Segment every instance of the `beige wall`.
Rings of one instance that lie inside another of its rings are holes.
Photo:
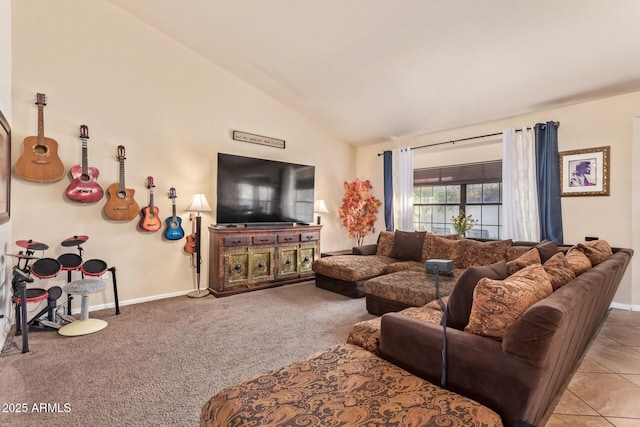
[[[0,0],[0,109],[11,126],[12,122],[11,81],[11,4],[10,0]],[[3,344],[10,327],[8,314],[11,306],[10,302],[11,286],[9,278],[9,268],[13,260],[3,254],[10,252],[11,246],[11,223],[10,221],[0,225],[0,262],[0,314],[6,315],[0,321],[0,346]]]
[[[16,2],[0,0],[0,108],[13,123],[13,163],[22,152],[22,138],[36,133],[36,111],[33,101],[36,92],[46,93],[50,102],[45,109],[45,133],[58,141],[66,169],[80,162],[79,124],[87,124],[90,130],[89,163],[102,171],[98,181],[104,188],[117,180],[116,145],[127,146],[127,186],[135,189],[137,202],[143,207],[148,201],[144,180],[150,174],[156,179],[156,202],[164,218],[172,207],[166,193],[171,186],[178,190],[178,209],[188,233],[190,227],[185,210],[193,193],[204,192],[215,207],[215,157],[218,151],[316,165],[316,197],[325,199],[332,214],[323,215],[323,250],[334,250],[352,246],[335,214],[342,198],[342,182],[357,177],[371,179],[377,196],[382,198],[382,158],[375,155],[387,148],[420,145],[479,135],[549,120],[560,120],[559,141],[561,151],[607,145],[612,147],[611,197],[563,198],[565,242],[579,242],[587,235],[596,235],[618,246],[632,246],[640,241],[640,232],[631,219],[637,218],[637,188],[638,172],[630,166],[640,160],[640,150],[632,150],[632,118],[640,115],[640,92],[463,128],[354,149],[311,122],[105,1],[59,0],[23,0]],[[182,251],[183,242],[167,242],[158,234],[140,233],[136,228],[137,220],[120,223],[103,218],[102,210],[105,200],[88,206],[71,203],[62,196],[70,178],[51,184],[34,184],[13,176],[12,222],[0,226],[0,238],[6,253],[17,250],[12,240],[33,238],[51,245],[45,256],[54,257],[67,251],[58,242],[77,233],[91,236],[85,247],[85,258],[100,258],[117,268],[120,301],[135,301],[190,291],[195,284],[188,257]],[[416,166],[488,160],[501,157],[500,143],[473,143],[416,151]],[[232,128],[287,140],[286,151],[242,143],[230,139]],[[627,274],[615,301],[640,308],[640,285]],[[92,305],[112,303],[111,291],[92,296]],[[204,216],[204,225],[215,222],[215,212]],[[203,265],[203,285],[208,278],[206,261]],[[377,230],[384,229],[383,216],[379,215]],[[7,54],[13,42],[13,59]],[[7,298],[6,286],[0,298]],[[4,270],[12,260],[4,260]],[[376,241],[374,234],[366,242]],[[6,281],[6,269],[1,276]]]
[[[117,145],[126,147],[126,186],[136,190],[135,199],[141,207],[148,205],[148,192],[145,187],[146,177],[153,176],[156,184],[155,201],[163,219],[171,214],[171,202],[167,195],[170,186],[177,189],[177,211],[188,234],[191,229],[186,210],[193,193],[205,193],[214,209],[216,201],[216,155],[221,152],[316,165],[316,198],[325,198],[331,213],[323,217],[322,250],[334,250],[350,247],[351,243],[338,223],[336,212],[342,192],[342,181],[355,178],[355,150],[305,118],[105,1],[63,0],[23,0],[13,3],[13,73],[14,163],[23,151],[22,140],[37,131],[37,111],[33,101],[36,92],[46,93],[48,101],[44,111],[45,135],[59,142],[59,154],[67,169],[81,162],[81,142],[78,136],[81,123],[89,126],[89,164],[101,170],[98,182],[105,188],[118,180]],[[67,175],[58,183],[44,184],[25,181],[14,174],[12,232],[15,239],[35,239],[51,246],[44,256],[55,257],[70,250],[59,245],[61,241],[74,235],[88,235],[91,239],[84,245],[85,259],[99,258],[116,267],[120,300],[132,302],[184,293],[195,288],[194,270],[190,266],[190,257],[183,252],[184,241],[166,241],[161,232],[145,233],[137,230],[138,219],[126,222],[108,220],[102,212],[106,199],[91,205],[74,204],[63,196],[70,179]],[[234,129],[286,140],[285,150],[231,140],[231,133]],[[113,303],[112,292],[108,286],[107,291],[91,296],[92,306]],[[204,241],[202,286],[206,286],[208,278],[208,234]],[[203,218],[204,229],[215,221],[215,211]]]
[[[526,126],[551,120],[560,122],[559,133],[559,150],[563,151],[602,146],[611,146],[611,176],[609,197],[566,197],[562,199],[563,222],[565,243],[582,242],[585,236],[597,236],[608,241],[614,246],[634,248],[640,241],[632,242],[632,232],[638,229],[638,209],[633,216],[632,201],[639,197],[638,178],[632,179],[633,166],[640,161],[640,150],[633,150],[633,120],[640,115],[640,92],[529,114],[454,130],[407,138],[358,149],[357,176],[371,179],[378,197],[383,198],[382,158],[376,155],[384,150],[409,146],[417,146],[498,132],[505,128]],[[501,142],[490,142],[497,137],[481,140],[418,150],[414,151],[416,167],[474,162],[501,158]],[[631,265],[636,265],[636,279],[632,280],[632,268],[627,272],[614,301],[624,307],[640,308],[639,260],[636,256]],[[378,222],[380,228],[384,227],[383,215],[380,215]]]

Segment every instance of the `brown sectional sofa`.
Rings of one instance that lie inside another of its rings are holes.
[[[454,263],[454,272],[448,276],[440,276],[441,295],[445,296],[450,293],[459,276],[470,266],[479,266],[491,264],[502,259],[513,260],[537,244],[533,242],[513,242],[509,240],[487,240],[465,239],[457,235],[442,236],[422,232],[382,231],[376,244],[353,248],[353,255],[346,255],[322,258],[314,261],[312,267],[316,275],[316,286],[352,297],[365,297],[368,312],[379,316],[388,312],[399,311],[409,307],[421,306],[435,299],[435,289],[433,275],[425,273],[424,262],[428,259],[452,259]]]
[[[355,325],[346,344],[333,347],[287,367],[240,382],[217,393],[202,407],[200,424],[210,426],[243,425],[431,425],[490,426],[543,425],[602,322],[633,253],[630,249],[611,249],[605,241],[577,246],[568,250],[559,250],[549,243],[517,250],[519,256],[511,256],[488,265],[468,267],[458,278],[443,311],[437,300],[419,307],[412,307]],[[446,318],[447,362],[445,387],[441,387],[443,344],[443,328],[441,324]]]
[[[313,262],[312,267],[316,277],[316,286],[355,298],[365,296],[365,283],[369,280],[389,274],[405,271],[414,271],[419,273],[424,271],[424,260],[435,257],[431,256],[432,241],[435,235],[422,232],[392,232],[384,231],[379,234],[377,243],[353,248],[353,254],[321,258]],[[447,239],[459,239],[459,235],[440,236]]]
[[[631,249],[614,249],[613,255],[582,274],[527,309],[515,322],[500,340],[447,327],[447,346],[448,366],[447,389],[468,397],[496,411],[508,426],[519,419],[539,426],[547,417],[583,356],[588,345],[606,316],[611,302],[633,253]],[[380,332],[380,354],[387,360],[431,382],[438,383],[441,377],[442,326],[394,313],[382,316]]]

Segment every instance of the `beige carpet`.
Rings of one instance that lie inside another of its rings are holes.
[[[352,299],[317,288],[310,282],[247,293],[218,299],[212,296],[200,299],[181,297],[121,307],[121,314],[116,316],[113,309],[92,312],[90,316],[107,320],[107,328],[94,334],[78,337],[63,337],[54,332],[34,332],[29,334],[30,353],[20,353],[21,338],[9,336],[0,360],[0,425],[25,426],[45,425],[54,426],[197,426],[200,409],[207,399],[223,387],[241,379],[288,364],[335,344],[345,342],[352,324],[374,317],[366,313],[364,298]],[[26,413],[15,413],[16,409],[26,409]]]

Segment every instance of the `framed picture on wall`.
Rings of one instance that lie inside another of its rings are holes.
[[[8,221],[10,217],[10,196],[11,174],[11,130],[8,122],[0,110],[0,224]]]
[[[560,159],[561,193],[562,196],[609,196],[610,158],[610,146],[561,152],[559,154]]]

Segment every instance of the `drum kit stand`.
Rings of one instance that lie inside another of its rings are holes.
[[[62,271],[67,271],[67,283],[71,282],[73,271],[80,271],[83,279],[87,276],[99,277],[110,270],[112,279],[115,299],[116,316],[120,314],[117,291],[115,267],[107,268],[107,263],[99,259],[91,259],[83,262],[83,248],[80,246],[88,240],[88,236],[74,236],[61,241],[61,247],[76,247],[78,253],[65,253],[56,258],[39,257],[35,255],[38,250],[43,252],[50,247],[46,244],[30,240],[16,240],[16,245],[25,249],[20,251],[16,254],[6,254],[17,259],[16,265],[12,267],[12,300],[15,305],[16,321],[16,329],[15,336],[22,336],[22,353],[29,352],[27,331],[50,330],[58,330],[66,323],[70,323],[76,320],[70,315],[72,296],[68,293],[66,314],[63,307],[57,305],[58,299],[62,296],[63,290],[60,286],[53,286],[48,289],[38,288],[27,288],[27,284],[34,282],[34,278],[41,279],[50,279],[56,277]],[[28,319],[27,303],[39,302],[47,299],[47,306]]]

